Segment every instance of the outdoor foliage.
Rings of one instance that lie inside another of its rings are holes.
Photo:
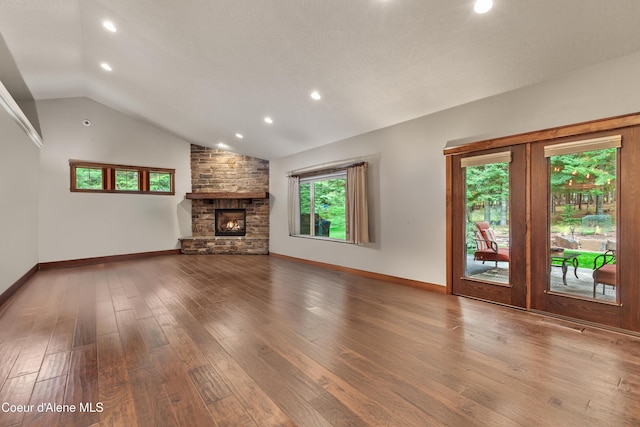
[[[120,170],[115,170],[116,186],[116,190],[133,191],[138,191],[139,189],[138,171]]]
[[[582,224],[580,218],[586,214],[605,215],[606,206],[610,209],[615,209],[616,169],[616,148],[598,150],[550,157],[550,185],[552,224],[575,226]],[[507,163],[495,163],[466,168],[467,219],[471,226],[475,222],[485,220],[496,226],[506,225],[508,219],[509,179]]]
[[[103,189],[103,178],[102,173],[103,173],[101,168],[83,168],[79,167],[75,169],[76,177],[76,189]]]
[[[346,178],[337,178],[335,179],[330,179],[301,183],[299,187],[300,197],[300,209],[301,215],[310,215],[311,209],[311,184],[313,184],[313,198],[314,216],[316,220],[325,220],[330,222],[330,237],[338,239],[346,239]],[[300,231],[304,234],[309,234],[309,229]]]
[[[171,174],[167,173],[150,172],[149,177],[150,191],[163,192],[171,192]]]
[[[311,183],[307,182],[305,183],[300,183],[299,188],[300,206],[300,210],[301,214],[310,214],[311,210]]]
[[[507,225],[508,219],[509,183],[509,176],[508,163],[495,163],[491,164],[470,167],[466,168],[466,189],[468,216],[468,221],[473,222],[480,221],[480,218],[472,219],[473,215],[473,211],[484,210],[483,220],[489,222],[496,222],[500,225]],[[496,215],[492,215],[495,211]]]
[[[583,204],[587,204],[587,214],[590,203],[594,206],[594,213],[600,215],[604,213],[604,205],[606,201],[610,201],[615,193],[616,181],[616,148],[598,150],[550,157],[550,170],[551,212],[555,214],[557,206],[566,205],[560,218],[561,222],[566,225],[572,225],[577,222],[573,217],[576,204],[579,211]]]

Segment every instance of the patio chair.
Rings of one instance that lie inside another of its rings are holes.
[[[615,288],[616,284],[616,254],[615,250],[608,250],[594,259],[594,267],[593,277],[594,281],[593,286],[593,296],[595,299],[597,285],[602,283],[602,293],[605,294],[605,288],[607,284]]]
[[[475,230],[476,248],[474,255],[474,260],[483,262],[488,261],[494,261],[497,267],[499,261],[504,262],[509,262],[509,248],[499,248],[496,239],[495,231],[490,226],[489,222],[478,222],[475,223],[477,230]]]

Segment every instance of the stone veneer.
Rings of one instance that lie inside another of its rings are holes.
[[[192,236],[181,239],[182,253],[187,254],[269,254],[269,199],[192,199]],[[191,144],[191,163],[192,193],[227,192],[269,192],[269,161],[211,148]],[[215,209],[228,209],[246,209],[246,236],[215,236]]]

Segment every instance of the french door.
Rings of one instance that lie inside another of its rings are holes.
[[[640,166],[639,129],[635,127],[539,142],[531,144],[531,173],[537,178],[531,184],[531,224],[531,309],[574,318],[623,329],[639,330],[637,269],[640,228],[637,224],[638,202],[633,199],[638,196],[636,171]]]
[[[525,171],[526,151],[524,146],[513,146],[506,149],[484,151],[454,158],[452,168],[453,190],[455,194],[452,200],[453,226],[452,247],[454,255],[452,293],[523,308],[526,304],[525,243],[525,195],[524,190],[526,175]]]
[[[456,147],[448,160],[448,235],[449,289],[451,293],[627,330],[640,331],[640,125],[640,114],[604,120],[477,143],[471,151]]]

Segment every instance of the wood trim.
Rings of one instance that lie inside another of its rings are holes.
[[[606,119],[599,119],[575,124],[556,127],[543,130],[535,131],[514,135],[479,141],[452,147],[446,148],[442,152],[447,156],[468,153],[494,148],[499,148],[545,140],[547,141],[559,138],[579,135],[629,127],[640,125],[640,112],[627,115],[619,116]]]
[[[640,236],[640,189],[638,182],[640,170],[640,126],[629,130],[623,134],[623,146],[619,151],[617,168],[618,174],[616,196],[618,200],[616,212],[617,232],[616,263],[622,267],[617,270],[617,283],[619,283],[618,302],[622,304],[622,311],[625,324],[622,328],[640,331],[640,311],[637,306],[640,299],[640,289],[637,285],[640,277],[640,263],[638,263],[639,245],[637,236]]]
[[[99,168],[109,168],[121,170],[146,170],[154,172],[175,173],[175,169],[144,166],[126,165],[105,163],[86,161],[74,159],[70,159],[68,163],[72,166],[88,167]]]
[[[376,280],[379,280],[395,284],[417,288],[441,294],[446,294],[446,287],[440,285],[393,276],[346,267],[300,258],[270,252],[269,255],[278,258],[292,261],[311,265],[319,267],[348,273]]]
[[[197,192],[195,193],[186,193],[185,199],[269,199],[269,192]]]
[[[445,157],[446,165],[446,207],[446,294],[451,295],[453,292],[452,288],[453,284],[453,247],[452,243],[453,235],[453,214],[452,203],[450,203],[453,197],[452,189],[453,187],[453,157],[450,156]]]
[[[617,333],[627,337],[630,336],[640,337],[640,332],[616,327],[581,319],[580,318],[565,316],[560,314],[534,309],[532,309],[528,312],[537,315],[552,319],[557,319],[579,325],[575,329],[580,332],[582,332],[588,327],[598,330]]]
[[[150,191],[149,172],[149,170],[142,170],[140,174],[139,175],[139,188],[143,191],[147,192]]]
[[[72,191],[76,186],[76,168],[71,166],[70,167],[70,173],[69,190]],[[103,179],[104,181],[104,177],[103,175]],[[103,182],[103,186],[104,188],[104,184]]]
[[[0,306],[4,305],[34,274],[39,270],[39,264],[37,264],[28,271],[14,283],[1,294],[0,295]],[[0,314],[2,311],[0,309]]]
[[[175,173],[172,173],[171,176],[171,194],[175,194]],[[154,171],[155,173],[155,170]]]
[[[169,250],[157,251],[109,256],[88,258],[60,261],[40,263],[38,268],[41,270],[45,270],[74,267],[106,263],[128,261],[158,256],[173,255],[181,255],[181,249],[171,249]]]
[[[115,169],[108,167],[103,168],[103,189],[99,190],[83,190],[86,191],[105,191],[113,189],[115,186]],[[76,188],[75,183],[71,191],[84,191]],[[76,167],[73,167],[75,172]]]
[[[144,191],[136,190],[138,191],[118,190],[104,190],[82,189],[72,189],[69,191],[76,193],[97,193],[120,194],[135,194],[154,195],[158,195],[171,196],[175,195],[175,192],[170,192],[148,191]]]
[[[525,283],[527,284],[526,289],[525,307],[528,311],[531,307],[532,290],[530,285],[532,282],[532,253],[531,246],[532,232],[531,228],[532,216],[532,192],[531,188],[533,176],[532,177],[531,162],[531,144],[526,144],[525,163],[526,167],[525,178],[525,260]]]
[[[70,170],[70,192],[93,193],[108,193],[131,194],[175,195],[175,169],[161,168],[143,166],[121,165],[94,162],[71,159],[69,160]],[[103,173],[103,184],[101,189],[80,189],[76,188],[76,167],[81,167],[101,169]],[[138,173],[138,190],[132,191],[115,189],[116,180],[115,175],[117,170],[123,170],[134,171]],[[149,174],[152,172],[169,174],[171,178],[171,187],[169,192],[155,191],[150,190]]]

